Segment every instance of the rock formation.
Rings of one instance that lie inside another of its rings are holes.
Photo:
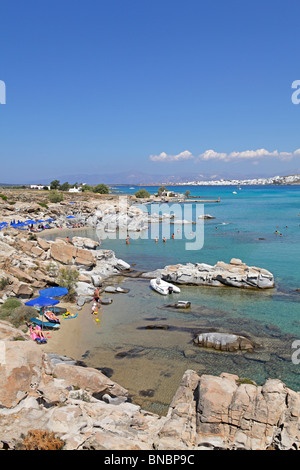
[[[104,278],[130,269],[130,265],[123,260],[117,258],[112,250],[105,250],[99,249],[99,243],[86,237],[74,237],[72,242],[58,236],[54,241],[47,241],[38,237],[33,240],[28,240],[24,234],[13,231],[4,233],[0,233],[0,278],[6,280],[2,288],[2,301],[9,297],[14,296],[24,299],[28,299],[38,294],[39,290],[52,285],[57,285],[57,274],[60,269],[66,267],[77,270],[79,274],[78,284],[75,288],[79,304],[82,305],[93,296],[94,288],[100,286]]]
[[[300,422],[300,394],[291,390],[279,380],[268,379],[262,387],[248,381],[242,381],[235,375],[224,373],[220,376],[204,375],[200,376],[194,371],[187,369],[165,417],[153,414],[128,401],[128,391],[97,370],[76,365],[75,361],[69,358],[46,353],[25,334],[4,322],[0,322],[0,442],[3,448],[15,449],[20,447],[29,430],[38,429],[51,432],[64,441],[64,450],[165,450],[238,449],[255,450],[276,449],[287,450],[300,448],[299,426]],[[22,337],[23,341],[16,341]]]
[[[160,276],[166,281],[177,284],[197,285],[218,286],[226,286],[242,288],[254,288],[265,289],[274,287],[274,275],[265,269],[256,267],[249,267],[239,259],[232,258],[230,263],[219,261],[216,265],[212,266],[204,263],[199,263],[193,264],[191,263],[166,266],[164,269],[160,269],[154,272],[144,274],[143,276],[148,278]]]
[[[241,350],[251,352],[258,346],[254,344],[251,340],[242,336],[234,334],[223,333],[213,332],[207,333],[201,333],[197,335],[194,339],[194,344],[203,347],[210,348],[223,351],[229,351],[229,352]]]

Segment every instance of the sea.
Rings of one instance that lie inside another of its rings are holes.
[[[149,280],[117,276],[111,282],[126,289],[128,293],[108,294],[113,300],[112,305],[103,305],[96,319],[90,314],[90,306],[86,306],[78,315],[86,315],[88,325],[81,334],[76,359],[107,374],[113,380],[128,389],[132,400],[148,411],[165,415],[186,369],[195,370],[199,375],[206,374],[218,375],[225,371],[261,385],[269,378],[278,379],[294,390],[300,390],[300,186],[281,186],[168,186],[168,190],[178,193],[190,192],[189,201],[175,206],[171,203],[163,205],[163,212],[174,211],[176,217],[173,221],[183,219],[194,223],[186,224],[171,224],[169,220],[148,228],[142,235],[130,236],[129,245],[123,239],[101,236],[101,248],[114,250],[117,257],[129,263],[136,272],[149,271],[180,263],[205,263],[214,265],[219,261],[229,262],[233,258],[238,258],[248,265],[264,268],[272,272],[275,279],[275,289],[262,290],[242,289],[227,287],[181,286],[181,294],[173,294],[166,298],[150,289]],[[238,352],[223,352],[201,348],[195,345],[193,339],[198,332],[215,331],[238,334],[250,338],[257,346],[252,353]],[[138,189],[145,188],[151,194],[156,194],[158,186],[136,186],[116,185],[110,190],[121,196],[135,193]],[[171,307],[177,299],[191,301],[191,308],[181,310]],[[78,234],[99,240],[99,233],[92,229],[85,229]],[[198,214],[209,214],[211,218],[203,220]],[[67,236],[77,235],[72,228]],[[167,233],[167,242],[162,242],[162,236]],[[142,209],[150,212],[151,206],[147,205]],[[199,243],[191,244],[197,238]]]

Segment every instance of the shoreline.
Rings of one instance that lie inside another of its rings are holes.
[[[42,347],[54,353],[63,352],[66,356],[71,357],[77,360],[81,360],[81,356],[85,354],[87,349],[82,338],[86,339],[91,327],[94,331],[97,326],[90,312],[90,303],[86,303],[75,319],[68,320],[67,327],[63,324],[67,321],[62,320],[62,325],[59,331],[55,332],[50,332],[51,337],[47,345]],[[78,236],[87,231],[94,231],[95,227],[86,225],[83,227],[73,228],[67,227],[47,229],[36,233],[37,238],[46,239],[50,237],[65,238],[66,234],[71,240],[73,236]],[[105,282],[113,281],[114,279],[120,280],[120,273],[112,275],[108,278],[105,278]],[[77,305],[69,302],[66,306],[72,313],[77,311]],[[119,361],[119,364],[123,366],[125,371],[129,364],[124,364],[125,361]],[[90,216],[96,209],[94,206],[87,216]],[[103,306],[105,310],[109,314],[110,307]],[[109,366],[107,363],[102,364],[100,359],[100,365]],[[66,305],[61,301],[60,306]],[[116,381],[123,385],[123,382]],[[152,384],[155,385],[154,379]],[[142,363],[141,359],[138,359]]]

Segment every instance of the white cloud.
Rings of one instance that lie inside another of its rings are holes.
[[[194,157],[191,152],[190,152],[186,150],[176,155],[171,155],[164,152],[162,152],[158,155],[150,155],[150,160],[154,161],[167,162],[181,161],[184,160],[193,159]]]
[[[252,150],[238,151],[234,151],[228,154],[226,153],[215,152],[214,150],[208,150],[198,156],[198,160],[206,161],[209,160],[221,160],[226,162],[240,160],[254,160],[256,161],[260,159],[271,157],[279,158],[281,160],[285,160],[293,158],[295,156],[300,156],[300,148],[294,152],[280,152],[277,150],[269,151],[263,148],[262,149]]]
[[[261,159],[273,157],[282,160],[289,160],[295,157],[300,157],[300,148],[292,152],[286,152],[284,151],[280,152],[277,150],[272,151],[262,148],[260,149],[254,150],[234,151],[229,153],[221,152],[217,152],[213,149],[209,149],[199,155],[196,158],[190,151],[186,150],[176,155],[167,154],[163,152],[158,155],[150,155],[150,160],[157,162],[174,162],[195,159],[195,161],[206,161],[217,160],[227,162],[233,161],[254,160],[256,164]]]
[[[224,160],[227,158],[227,154],[225,153],[220,153],[213,151],[215,150],[209,149],[211,150],[207,150],[198,157],[199,159],[204,160],[211,160],[213,159]]]

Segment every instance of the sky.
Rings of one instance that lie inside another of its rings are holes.
[[[298,0],[89,0],[1,0],[0,55],[0,183],[36,183],[65,176],[71,179],[83,175],[94,176],[96,184],[114,174],[141,174],[200,179],[282,175],[300,173],[300,113],[299,24],[300,4]]]

